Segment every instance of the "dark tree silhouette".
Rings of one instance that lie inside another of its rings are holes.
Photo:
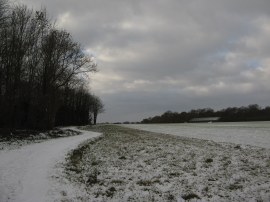
[[[93,124],[96,125],[97,118],[98,114],[104,112],[105,108],[104,110],[104,105],[100,98],[94,95],[92,95],[91,102],[92,103],[91,106],[91,110],[93,117]]]
[[[182,112],[180,113],[168,111],[163,114],[160,116],[156,116],[145,119],[144,119],[140,122],[144,123],[181,123],[188,122],[192,119],[195,118],[216,117],[220,117],[219,121],[223,121],[227,122],[232,121],[232,122],[237,121],[270,121],[270,107],[261,108],[258,104],[253,104],[246,107],[231,107],[217,111],[212,110],[214,109],[208,108],[192,110],[188,112]]]
[[[69,32],[55,28],[48,18],[46,8],[39,11],[34,11],[23,5],[10,6],[8,1],[0,0],[0,113],[0,128],[30,128],[49,129],[57,125],[75,125],[90,124],[93,112],[96,121],[97,114],[101,112],[103,107],[101,100],[97,97],[92,95],[87,88],[88,72],[96,72],[96,64],[91,56],[85,55],[82,47],[74,40]]]

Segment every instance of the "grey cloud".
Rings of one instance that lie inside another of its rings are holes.
[[[270,98],[270,84],[269,80],[270,74],[270,17],[269,12],[270,0],[196,0],[192,1],[182,0],[149,0],[127,1],[117,0],[112,1],[98,0],[82,0],[78,1],[70,0],[24,0],[30,7],[39,8],[41,4],[45,6],[52,17],[58,18],[58,24],[71,32],[76,40],[96,54],[100,72],[92,78],[91,87],[95,93],[101,96],[106,105],[106,112],[100,117],[100,121],[122,121],[127,120],[134,121],[169,110],[181,111],[201,107],[209,107],[218,108],[256,103],[266,106]]]

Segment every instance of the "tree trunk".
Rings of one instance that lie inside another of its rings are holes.
[[[94,125],[96,125],[97,115],[98,114],[97,111],[94,111],[93,115],[94,115],[93,119],[94,118],[93,122],[94,120]]]

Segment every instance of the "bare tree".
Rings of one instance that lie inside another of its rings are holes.
[[[100,98],[94,95],[92,95],[91,102],[91,111],[93,115],[93,124],[96,125],[97,118],[98,114],[103,113],[105,111],[103,102],[102,101]]]
[[[0,28],[3,27],[7,18],[7,15],[6,14],[8,9],[8,5],[7,0],[0,0]]]
[[[22,82],[22,78],[24,74],[23,64],[26,53],[29,48],[29,36],[31,32],[30,27],[32,11],[27,9],[25,6],[19,6],[15,6],[9,14],[5,26],[2,30],[1,38],[2,38],[1,64],[4,77],[3,79],[5,95],[6,100],[4,108],[6,111],[7,120],[10,126],[13,127],[16,121],[16,114],[19,107],[19,94]]]
[[[88,72],[92,72],[96,71],[96,65],[91,58],[84,54],[80,45],[73,41],[70,34],[63,30],[60,31],[53,28],[48,35],[44,39],[42,46],[42,59],[43,63],[42,78],[42,84],[43,100],[47,100],[46,101],[43,106],[44,108],[44,114],[48,114],[44,121],[47,123],[46,128],[50,128],[54,125],[57,108],[57,99],[56,94],[58,90],[66,85],[71,81],[79,74],[83,74]]]
[[[7,21],[7,4],[6,0],[0,0],[0,111],[2,111],[3,107],[2,107],[4,103],[4,72],[3,55],[4,47],[3,38],[4,40],[3,33],[3,28],[4,28]],[[2,121],[1,120],[3,120],[1,116],[4,116],[0,112],[0,125]]]
[[[45,8],[38,11],[29,10],[25,5],[9,6],[7,1],[0,0],[0,113],[0,127],[5,127],[14,128],[19,127],[42,128],[47,129],[52,128],[55,124],[56,114],[59,123],[70,124],[87,124],[90,118],[89,113],[91,111],[92,99],[90,92],[85,88],[87,81],[89,72],[95,72],[97,66],[92,57],[85,54],[82,47],[77,43],[67,31],[57,29],[50,23]]]

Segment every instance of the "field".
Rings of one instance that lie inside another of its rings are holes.
[[[123,126],[127,127],[165,134],[170,134],[185,137],[195,138],[208,140],[212,140],[216,142],[224,142],[240,144],[247,145],[251,145],[266,148],[270,148],[270,122],[240,122],[220,123],[200,123],[168,124],[127,124]]]
[[[213,141],[162,134],[150,132],[110,125],[104,126],[85,128],[94,131],[102,132],[103,136],[95,140],[84,144],[69,154],[64,175],[67,184],[72,184],[79,188],[77,194],[67,192],[63,190],[63,201],[177,201],[270,201],[270,184],[269,180],[270,172],[270,151],[269,149],[230,143],[218,143]]]

